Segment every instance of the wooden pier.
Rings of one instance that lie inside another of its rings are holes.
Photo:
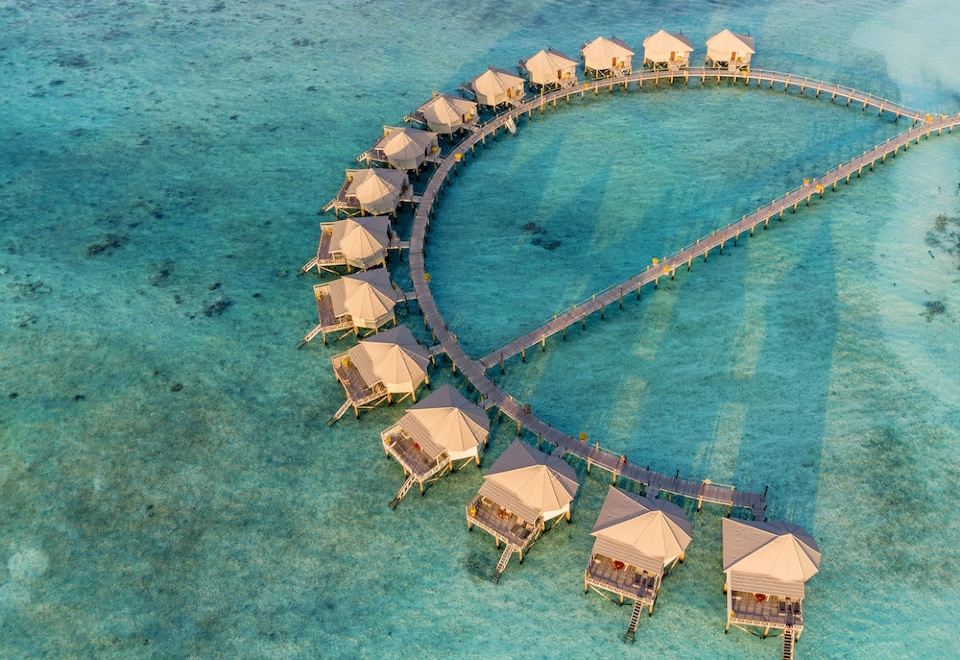
[[[661,493],[696,500],[698,511],[704,502],[749,511],[756,520],[765,520],[766,490],[762,493],[739,490],[731,486],[666,475],[634,464],[619,454],[582,442],[544,422],[529,409],[499,389],[486,373],[490,367],[538,344],[545,348],[546,338],[612,303],[621,301],[623,296],[666,276],[673,277],[678,267],[691,267],[693,260],[733,242],[787,211],[794,211],[839,182],[849,180],[934,132],[939,134],[960,124],[960,116],[934,116],[859,90],[806,77],[772,71],[693,68],[682,70],[638,70],[622,76],[587,80],[576,85],[521,100],[514,100],[507,109],[473,130],[439,162],[417,203],[409,251],[410,274],[425,324],[431,328],[437,343],[430,354],[444,353],[476,390],[484,407],[496,407],[539,440],[553,445],[561,454],[584,461],[589,472],[594,466],[609,473],[614,482],[620,479],[643,485],[649,498]],[[477,361],[468,355],[447,327],[433,297],[425,265],[424,244],[431,219],[446,184],[478,146],[485,146],[488,137],[495,139],[500,128],[515,133],[519,119],[578,96],[641,88],[646,83],[706,84],[725,81],[761,89],[776,88],[812,97],[827,97],[866,110],[912,120],[913,126],[903,133],[713,233],[620,284],[611,287]]]
[[[550,321],[491,352],[479,360],[482,368],[489,369],[519,354],[525,360],[527,350],[539,346],[544,349],[547,339],[597,312],[604,313],[606,307],[616,304],[622,308],[624,299],[635,294],[639,297],[641,288],[652,284],[657,285],[662,278],[673,278],[678,269],[690,269],[695,259],[706,259],[712,250],[722,251],[728,244],[737,245],[741,238],[753,235],[758,226],[768,227],[771,220],[782,220],[786,212],[796,213],[801,205],[808,205],[813,198],[822,198],[828,190],[835,191],[839,182],[849,183],[852,177],[859,178],[864,171],[873,171],[874,167],[931,134],[960,125],[960,117],[945,119],[940,118],[919,124],[866,151],[859,156],[794,189],[766,205],[730,224],[714,231],[628,279],[613,285],[595,294],[586,300],[553,317]]]

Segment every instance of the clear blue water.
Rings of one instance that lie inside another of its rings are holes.
[[[317,241],[316,211],[335,191],[352,158],[435,89],[449,90],[489,64],[507,66],[547,44],[573,54],[586,38],[612,32],[634,44],[662,25],[687,32],[697,45],[723,25],[752,32],[759,44],[756,64],[845,82],[919,107],[960,111],[958,20],[932,2],[686,4],[683,8],[481,2],[436,7],[418,3],[10,2],[0,5],[0,227],[0,656],[43,656],[578,656],[619,650],[629,612],[580,589],[605,482],[584,474],[573,525],[557,527],[495,587],[485,580],[497,558],[489,536],[466,533],[462,507],[481,481],[472,467],[389,511],[402,474],[380,451],[378,433],[402,413],[394,406],[327,428],[324,422],[342,399],[327,358],[343,346],[294,348],[313,318],[309,278],[295,275]],[[952,614],[960,605],[956,482],[960,479],[960,274],[958,258],[960,150],[955,136],[933,138],[889,165],[634,302],[497,376],[503,386],[567,432],[582,431],[652,467],[770,491],[770,514],[809,526],[825,552],[822,572],[809,583],[803,656],[949,656],[957,647]],[[755,90],[706,88],[593,98],[537,119],[472,162],[444,200],[431,237],[428,263],[439,306],[468,349],[478,355],[705,232],[888,136],[898,126],[826,102]],[[694,518],[695,539],[685,564],[668,579],[653,618],[643,621],[633,652],[668,657],[775,657],[778,641],[722,632],[719,511],[707,509]],[[488,465],[514,435],[506,423],[496,428]],[[402,282],[407,269],[394,258],[390,267]],[[419,315],[404,317],[423,336]],[[461,381],[437,371],[435,382]]]

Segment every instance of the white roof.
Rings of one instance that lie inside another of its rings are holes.
[[[682,34],[669,32],[661,28],[659,31],[647,37],[643,42],[644,48],[656,52],[692,52],[693,48],[692,43]]]
[[[755,42],[751,36],[735,34],[728,29],[724,29],[707,40],[706,45],[710,49],[722,52],[754,53]]]
[[[479,94],[487,96],[494,96],[504,93],[508,90],[524,84],[525,80],[504,70],[490,67],[486,71],[474,78],[471,84],[474,90]]]
[[[339,315],[343,313],[349,314],[355,322],[377,319],[392,313],[399,296],[391,284],[388,272],[384,269],[375,269],[355,274],[344,276],[330,284],[332,302],[335,314]]]
[[[445,451],[455,460],[466,455],[475,455],[477,446],[486,443],[489,432],[489,419],[482,408],[469,401],[449,385],[444,385],[422,401],[409,408],[406,414],[399,420],[398,425],[422,445],[428,455],[436,456]]]
[[[692,540],[692,526],[681,509],[671,503],[660,500],[652,500],[616,488],[610,487],[592,534],[598,541],[593,550],[652,572],[661,573],[664,566],[683,554]]]
[[[366,216],[346,219],[333,223],[333,230],[330,247],[331,251],[339,252],[349,260],[362,261],[374,256],[381,255],[388,245],[389,241],[389,218],[385,216]]]
[[[577,67],[577,62],[560,52],[548,49],[539,51],[526,60],[521,61],[521,66],[530,73],[531,80],[535,82],[539,80],[557,80],[557,71]]]
[[[579,486],[574,470],[561,458],[547,455],[519,441],[515,440],[497,460],[484,477],[485,481],[478,492],[512,511],[528,522],[534,522],[545,513],[560,510],[568,506],[575,496]]]
[[[433,132],[407,127],[396,127],[384,126],[384,136],[377,142],[376,147],[382,150],[390,164],[401,169],[410,169],[407,165],[419,166],[432,146],[437,145],[437,136]]]
[[[458,127],[462,125],[464,116],[471,117],[476,116],[477,110],[477,104],[469,100],[449,95],[437,94],[429,101],[421,106],[418,110],[430,126]]]
[[[764,593],[796,597],[803,597],[803,584],[819,570],[821,555],[815,541],[804,529],[783,521],[758,522],[724,518],[722,522],[723,540],[723,570],[730,572],[735,589],[755,593]]]
[[[389,392],[407,393],[412,392],[424,381],[429,363],[429,354],[426,349],[418,344],[407,327],[401,325],[360,341],[356,346],[347,351],[368,386],[381,381]]]
[[[619,59],[624,59],[634,55],[634,51],[629,48],[624,41],[614,38],[607,38],[599,36],[582,47],[581,52],[584,57],[605,62],[610,62],[615,57]]]
[[[355,196],[363,209],[374,214],[379,214],[391,212],[396,209],[402,191],[409,181],[407,174],[401,171],[381,168],[347,170],[347,175],[350,180],[346,191],[347,195]]]

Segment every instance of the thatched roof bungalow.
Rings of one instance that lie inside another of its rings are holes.
[[[437,134],[433,132],[407,127],[399,127],[385,126],[383,136],[367,154],[369,160],[386,163],[391,167],[400,170],[418,170],[429,159],[436,158],[440,151]]]
[[[390,506],[395,507],[414,483],[419,484],[421,495],[425,484],[440,479],[447,471],[452,472],[459,460],[461,468],[472,461],[480,466],[480,449],[486,445],[490,427],[489,418],[481,407],[469,401],[450,385],[445,385],[408,410],[396,423],[381,434],[384,452],[398,461],[408,477]]]
[[[592,589],[613,594],[622,604],[626,598],[635,601],[626,637],[632,641],[642,608],[646,607],[651,616],[665,574],[684,558],[686,549],[692,539],[692,527],[683,510],[670,502],[649,499],[611,486],[591,534],[596,538],[584,576],[584,592]]]
[[[755,41],[751,36],[736,34],[728,29],[724,29],[707,40],[706,65],[718,68],[738,69],[748,67],[755,50]]]
[[[346,177],[336,197],[324,207],[324,211],[334,210],[337,215],[342,211],[348,216],[360,214],[379,215],[394,214],[401,201],[412,201],[412,191],[407,172],[386,168],[346,169]]]
[[[576,474],[570,466],[560,458],[545,454],[516,439],[496,461],[484,477],[484,482],[477,494],[466,507],[467,526],[469,530],[475,525],[493,535],[498,548],[502,540],[505,547],[493,576],[494,581],[498,581],[511,555],[517,551],[522,562],[525,550],[544,532],[547,523],[565,518],[569,523],[572,503],[578,489]]]
[[[525,94],[524,79],[510,73],[504,70],[491,67],[471,81],[469,87],[475,94],[478,104],[492,108],[496,108],[502,105],[516,103],[522,100]]]
[[[314,285],[314,293],[317,305],[319,323],[317,327],[322,335],[324,343],[327,343],[327,334],[340,331],[357,335],[364,329],[375,332],[391,321],[396,325],[395,304],[404,299],[403,295],[390,280],[389,272],[384,267],[339,278],[330,283]]]
[[[688,68],[690,56],[694,49],[690,40],[681,33],[672,33],[662,29],[643,40],[644,54],[643,66],[653,69],[659,69],[672,70]]]
[[[427,125],[430,131],[440,134],[451,135],[464,128],[475,125],[477,114],[477,103],[457,96],[434,93],[431,99],[419,107],[413,116],[414,120]]]
[[[400,401],[410,396],[416,402],[416,391],[422,384],[429,384],[428,368],[431,360],[430,352],[418,343],[408,328],[402,325],[362,340],[347,351],[331,358],[335,376],[344,388],[347,397],[344,405],[335,417],[339,418],[347,408],[352,407],[357,417],[360,410],[373,407],[383,402]]]
[[[585,72],[596,77],[607,77],[624,75],[632,71],[632,58],[635,53],[626,43],[621,40],[614,38],[598,37],[581,47],[581,53]]]
[[[539,86],[542,90],[555,89],[572,86],[577,84],[576,68],[578,63],[564,54],[551,49],[537,51],[538,52],[525,60],[521,60],[519,64],[520,69],[526,73],[528,81],[532,85]]]
[[[805,594],[805,583],[820,570],[821,554],[816,543],[807,531],[800,527],[784,521],[759,522],[724,518],[722,522],[724,587],[727,604],[726,631],[732,625],[750,632],[758,628],[765,637],[771,629],[784,630],[784,653],[792,657],[794,641],[799,638],[804,626],[802,605]]]

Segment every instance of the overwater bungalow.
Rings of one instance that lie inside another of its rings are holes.
[[[619,76],[627,74],[632,70],[632,58],[635,53],[621,40],[614,38],[598,37],[582,46],[581,51],[585,73],[598,78]]]
[[[394,169],[412,171],[417,171],[426,161],[438,162],[438,156],[440,151],[437,134],[433,132],[407,127],[400,127],[384,126],[383,135],[371,150],[362,155],[361,159],[374,162],[385,163]]]
[[[396,303],[404,300],[404,296],[390,280],[389,272],[384,267],[339,278],[328,284],[315,284],[314,288],[319,324],[303,339],[307,342],[320,333],[325,345],[329,333],[342,332],[341,338],[351,333],[359,336],[361,330],[367,330],[369,334],[378,332],[380,328],[391,322],[396,326],[397,322],[395,311]]]
[[[390,219],[386,216],[357,216],[343,220],[321,223],[317,256],[303,269],[308,270],[310,266],[316,266],[318,271],[336,272],[332,268],[345,267],[349,272],[353,269],[365,270],[377,266],[385,266],[388,249],[399,247],[399,242],[392,234],[390,227]]]
[[[736,34],[728,29],[724,29],[707,40],[706,66],[717,68],[726,68],[732,70],[748,67],[752,56],[755,52],[755,42],[751,36]]]
[[[428,369],[431,359],[429,351],[418,343],[408,328],[402,325],[361,340],[358,344],[347,351],[330,358],[336,378],[346,392],[346,401],[332,418],[331,423],[338,420],[351,406],[358,418],[361,409],[368,409],[385,402],[401,401],[410,396],[416,402],[416,392],[421,385],[429,383]]]
[[[394,214],[402,201],[414,201],[407,172],[384,168],[346,169],[346,177],[336,197],[325,206],[323,212],[333,210],[338,217],[342,210],[347,217],[359,214],[379,215]]]
[[[497,547],[503,542],[505,546],[491,579],[497,583],[512,554],[517,552],[522,563],[525,552],[544,532],[548,523],[557,524],[564,516],[569,523],[571,515],[571,504],[578,489],[578,482],[574,470],[561,458],[545,454],[516,439],[496,461],[484,477],[484,483],[466,508],[466,516],[468,531],[476,525],[493,536]]]
[[[759,630],[765,638],[772,629],[783,630],[783,658],[793,658],[794,644],[803,631],[803,602],[805,591],[805,582],[818,572],[821,558],[817,544],[807,531],[800,527],[784,521],[759,522],[724,518],[722,522],[724,587],[726,595],[727,609],[725,632],[732,626],[751,632]]]
[[[611,486],[591,534],[596,538],[584,576],[584,593],[591,589],[608,592],[619,598],[620,605],[626,598],[635,601],[626,638],[632,641],[640,614],[645,606],[651,617],[664,574],[683,560],[686,549],[692,539],[692,527],[683,510],[670,502],[649,499]]]
[[[519,61],[519,68],[526,73],[529,83],[543,90],[558,89],[576,85],[578,81],[576,73],[577,62],[560,52],[550,49],[539,51],[527,59]]]
[[[410,119],[419,123],[424,124],[432,131],[438,134],[451,135],[462,129],[469,129],[476,126],[477,108],[477,103],[457,96],[435,93],[430,100],[419,107]]]
[[[656,70],[674,70],[685,69],[689,67],[690,55],[694,49],[691,42],[681,33],[672,33],[660,28],[659,31],[649,36],[643,41],[644,53],[643,63],[645,67]]]
[[[415,482],[423,495],[425,485],[439,479],[446,473],[461,469],[472,461],[480,466],[480,451],[487,443],[490,425],[489,417],[481,407],[469,401],[450,385],[445,385],[412,407],[392,426],[381,433],[385,454],[400,463],[407,477],[391,504],[394,509]]]
[[[473,92],[479,104],[495,109],[503,105],[510,105],[520,102],[525,94],[524,79],[501,69],[490,67],[483,73],[476,77],[470,82],[469,87]]]

